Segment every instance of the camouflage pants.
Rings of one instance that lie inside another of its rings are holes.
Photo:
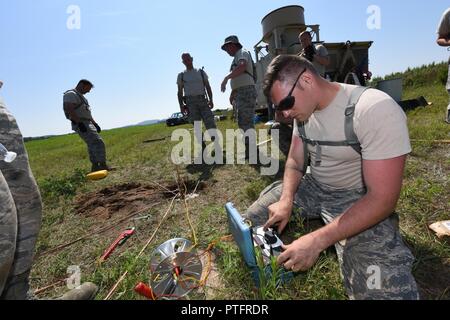
[[[245,154],[245,158],[250,159],[250,158],[255,159],[256,155],[252,150],[257,150],[257,147],[253,148],[256,143],[256,139],[255,132],[247,131],[251,129],[255,129],[254,121],[256,104],[256,99],[257,95],[256,91],[255,86],[247,86],[235,89],[234,92],[234,106],[238,121],[238,127],[242,130],[244,134]]]
[[[448,90],[450,95],[450,59],[449,57],[448,64],[448,77],[446,85],[447,92]]]
[[[28,156],[24,146],[23,139],[15,119],[6,108],[0,98],[0,141],[8,150],[18,153],[15,161],[11,163],[0,162],[0,299],[15,299],[19,300],[26,299],[29,288],[29,274],[33,263],[35,247],[41,224],[42,206],[40,194],[29,165]]]
[[[401,299],[414,300],[419,298],[416,282],[411,272],[414,258],[402,240],[398,225],[398,216],[395,214],[368,230],[335,245],[346,291],[350,299]],[[365,189],[336,191],[319,184],[310,175],[306,175],[303,180],[295,196],[294,204],[295,212],[300,212],[301,216],[308,219],[322,219],[327,225],[365,195]],[[276,182],[264,190],[257,201],[248,209],[244,216],[250,220],[255,225],[262,225],[268,220],[268,206],[280,200],[282,189],[282,182]],[[374,286],[371,280],[376,280],[372,274],[379,269],[379,284]]]
[[[450,123],[450,57],[449,60],[448,77],[447,81],[446,88],[449,95],[449,104],[447,108],[446,119],[447,122]]]
[[[89,157],[92,164],[102,163],[106,163],[106,150],[105,145],[102,139],[96,130],[95,126],[89,121],[83,121],[87,129],[87,132],[81,132],[77,125],[72,124],[72,129],[78,133],[78,134],[86,144],[88,149]]]
[[[216,129],[216,125],[213,112],[209,106],[207,101],[204,96],[190,97],[186,97],[186,102],[189,112],[189,118],[190,122],[201,121],[203,120],[206,130],[212,129]]]
[[[450,123],[450,89],[446,90],[448,91],[449,99],[449,103],[447,108],[446,117],[446,122],[449,123]],[[449,77],[449,83],[450,81],[450,75]]]
[[[235,98],[234,102],[237,114],[238,123],[238,127],[245,132],[250,129],[255,129],[254,122],[256,103],[256,98],[257,96],[255,86],[246,86],[239,88],[235,89]]]

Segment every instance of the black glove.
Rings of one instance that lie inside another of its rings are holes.
[[[98,133],[100,133],[102,131],[100,127],[97,123],[94,123],[94,125]]]
[[[78,127],[80,131],[84,133],[87,132],[87,128],[84,123],[80,122],[79,124],[78,122]]]
[[[311,45],[304,49],[304,54],[305,58],[311,62],[313,62],[314,56],[316,53],[315,47],[312,45]]]

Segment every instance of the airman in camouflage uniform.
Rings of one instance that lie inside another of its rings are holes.
[[[88,148],[89,157],[92,164],[91,172],[110,169],[106,163],[106,152],[105,145],[99,134],[101,129],[97,122],[93,119],[88,101],[84,96],[87,92],[88,94],[93,87],[93,84],[87,80],[83,79],[78,83],[77,87],[64,93],[64,110],[67,119],[71,120],[72,124],[72,130],[78,133],[78,134],[86,144]]]
[[[289,245],[283,246],[284,251],[278,258],[278,263],[290,271],[306,271],[314,265],[322,251],[334,245],[336,249],[346,290],[350,299],[419,299],[416,282],[412,274],[413,255],[400,236],[398,215],[394,211],[400,194],[406,157],[411,150],[405,114],[392,98],[381,91],[337,83],[331,83],[321,77],[311,63],[302,57],[281,55],[273,60],[266,75],[265,94],[271,97],[277,111],[294,120],[291,150],[286,163],[284,181],[274,183],[261,193],[260,197],[243,215],[256,226],[275,227],[282,232],[293,215],[299,215],[307,219],[321,219],[325,226],[301,237]],[[310,158],[311,174],[304,174],[308,160]]]
[[[229,55],[233,57],[233,61],[230,70],[230,72],[224,79],[221,86],[222,93],[226,91],[227,82],[231,80],[232,98],[237,115],[238,127],[246,133],[249,129],[255,129],[254,122],[257,94],[256,90],[254,76],[253,59],[252,61],[251,53],[244,49],[240,43],[238,37],[233,35],[226,38],[222,50],[226,51]],[[246,155],[247,160],[250,155],[250,139],[245,139]]]
[[[0,142],[9,150],[18,154],[15,161],[11,163],[0,162],[0,295],[1,299],[26,299],[29,288],[29,276],[34,257],[34,251],[41,223],[42,207],[40,194],[29,165],[27,153],[25,149],[22,136],[15,119],[6,107],[0,97]]]
[[[182,53],[182,63],[186,66],[186,70],[178,75],[177,79],[178,91],[178,99],[180,107],[180,111],[184,114],[188,114],[190,122],[192,123],[203,120],[206,130],[216,130],[216,125],[212,109],[214,108],[213,95],[208,76],[204,70],[194,68],[192,56],[188,53]],[[203,140],[198,142],[202,144],[202,149],[205,149],[206,145]],[[215,133],[209,132],[213,134],[211,138],[214,142],[215,139]]]
[[[400,298],[410,300],[418,299],[417,287],[410,270],[415,259],[402,240],[398,225],[398,215],[394,213],[390,217],[371,228],[345,241],[337,242],[335,246],[340,266],[345,288],[350,299],[396,299]],[[337,191],[320,184],[308,173],[304,178],[295,195],[293,211],[294,215],[298,215],[307,221],[321,219],[325,224],[329,224],[365,195],[367,191],[366,189],[343,190]],[[249,208],[244,216],[256,226],[264,225],[269,218],[269,206],[279,201],[281,197],[283,185],[279,180],[263,190],[258,200]],[[380,267],[380,287],[386,290],[368,290],[368,283],[372,274],[372,266]]]

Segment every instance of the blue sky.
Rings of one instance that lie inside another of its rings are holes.
[[[220,84],[229,69],[231,58],[219,48],[227,35],[237,34],[245,47],[250,49],[262,38],[261,19],[272,10],[288,5],[302,5],[305,9],[306,24],[321,24],[321,40],[332,42],[373,40],[374,44],[370,50],[370,70],[377,76],[428,63],[447,60],[449,53],[435,44],[437,24],[444,10],[449,6],[447,1],[440,0],[426,1],[349,0],[345,1],[287,1],[249,0],[245,1],[229,0],[224,2],[200,0],[183,1],[173,0],[159,1],[137,0],[126,1],[48,0],[0,0],[0,36],[2,44],[0,56],[0,78],[6,83],[0,93],[17,120],[24,136],[37,136],[51,134],[62,134],[70,132],[70,126],[62,111],[62,93],[68,89],[73,88],[79,79],[88,78],[97,86],[88,96],[97,122],[105,129],[134,124],[145,120],[165,118],[179,109],[176,96],[176,75],[184,69],[179,55],[186,50],[192,53],[195,66],[204,66],[210,77],[217,108],[228,107],[228,93],[220,93]],[[369,16],[366,9],[371,5],[377,5],[381,11],[381,30],[369,30],[366,23]],[[71,5],[77,5],[81,11],[81,29],[69,30],[66,24],[69,16],[66,9]]]

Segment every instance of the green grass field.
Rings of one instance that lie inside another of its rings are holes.
[[[170,152],[175,143],[168,140],[147,143],[143,141],[170,136],[172,129],[162,124],[111,130],[102,133],[111,165],[116,168],[107,179],[96,182],[87,182],[83,177],[90,168],[85,145],[76,134],[26,142],[33,171],[40,187],[44,203],[43,223],[37,247],[37,253],[31,284],[34,289],[45,287],[67,277],[67,267],[76,265],[82,269],[82,281],[93,281],[101,288],[97,299],[103,299],[124,271],[129,273],[111,299],[142,299],[132,291],[137,282],[149,282],[149,260],[152,250],[168,239],[182,237],[195,241],[188,219],[187,210],[191,219],[199,251],[205,250],[212,241],[218,241],[212,252],[214,260],[212,272],[205,287],[190,297],[200,299],[346,299],[334,250],[330,249],[322,254],[317,264],[308,272],[299,274],[287,285],[278,288],[270,278],[262,288],[255,290],[249,271],[246,267],[234,242],[219,239],[229,234],[224,204],[231,200],[243,212],[258,196],[259,192],[277,177],[262,177],[257,167],[246,165],[232,165],[208,167],[188,166],[175,167],[170,160]],[[416,141],[417,140],[450,140],[450,126],[443,122],[448,97],[440,78],[444,64],[408,70],[404,76],[409,80],[412,73],[418,83],[408,80],[404,90],[404,99],[415,98],[422,95],[433,105],[407,112],[413,151],[408,161],[403,189],[397,210],[401,218],[401,232],[416,257],[414,271],[423,299],[450,299],[450,241],[438,239],[428,227],[431,223],[450,218],[450,144]],[[95,263],[105,249],[126,227],[137,227],[137,233],[102,265]],[[168,211],[171,197],[162,187],[174,190],[182,179],[187,182],[189,193],[197,187],[199,197],[189,200],[187,207],[178,199]],[[295,221],[289,226],[288,235],[298,237],[319,225],[306,225],[301,221]],[[58,296],[67,290],[64,285],[59,284],[38,295],[42,298]],[[168,215],[145,252],[136,260],[137,255],[153,234],[166,211]],[[49,252],[53,248],[84,236],[86,238],[60,250]],[[139,211],[139,216],[149,215],[148,219],[134,220],[122,218]],[[236,124],[229,120],[219,123],[219,129],[236,128]],[[98,233],[100,229],[109,227],[106,231]],[[428,70],[435,70],[431,77]],[[187,125],[180,128],[191,128]]]

